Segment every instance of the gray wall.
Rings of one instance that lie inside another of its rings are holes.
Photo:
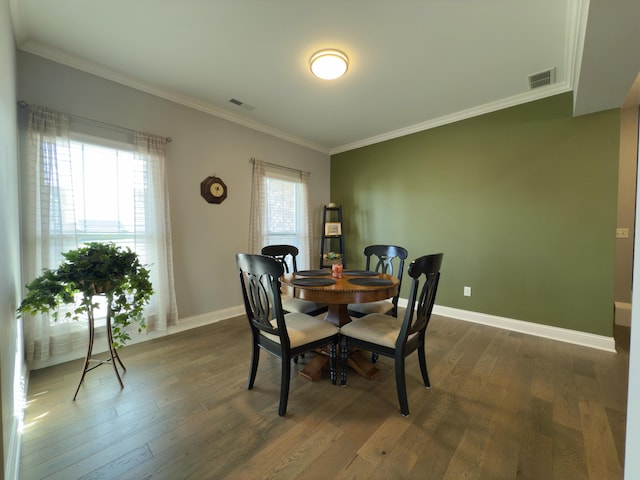
[[[15,312],[19,299],[21,285],[20,268],[18,185],[17,140],[15,94],[15,49],[9,13],[9,0],[0,0],[0,207],[0,378],[0,396],[2,404],[2,416],[0,422],[2,433],[0,440],[2,447],[2,458],[0,475],[8,479],[15,478],[13,473],[18,461],[18,419],[15,414],[16,404],[21,396],[21,391],[14,391],[14,386],[24,384],[24,367],[22,357],[22,341],[20,325],[16,318]]]
[[[316,219],[317,231],[322,206],[329,201],[330,162],[328,156],[195,110],[24,52],[18,52],[18,97],[30,103],[124,127],[172,137],[167,149],[167,158],[177,302],[180,318],[192,317],[241,305],[240,287],[236,280],[235,253],[248,250],[248,243],[252,157],[266,161],[311,172],[310,198]],[[228,186],[228,198],[220,205],[207,204],[200,196],[200,182],[210,175],[220,176]]]

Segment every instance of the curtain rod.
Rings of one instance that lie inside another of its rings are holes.
[[[288,167],[263,161],[264,164],[270,167],[285,170],[294,172],[299,173],[305,173],[309,175],[310,175],[310,172],[308,172],[290,167]],[[255,163],[257,159],[253,156],[250,160],[251,163]]]
[[[67,116],[83,120],[88,122],[95,123],[103,125],[126,132],[130,133],[135,131],[131,129],[117,125],[93,119],[85,117],[78,115],[65,113]],[[25,100],[21,100],[17,102],[19,107],[24,108],[29,107],[29,103]],[[166,143],[172,143],[172,138],[170,137],[162,137]]]

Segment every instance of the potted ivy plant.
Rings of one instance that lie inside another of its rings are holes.
[[[325,254],[324,253],[323,264],[331,265],[336,264],[341,264],[342,262],[342,255],[343,254],[331,251]]]
[[[45,269],[44,273],[26,285],[27,293],[18,309],[18,315],[28,314],[49,313],[55,321],[59,318],[60,308],[66,305],[76,306],[65,310],[64,317],[76,320],[86,315],[93,324],[94,310],[100,307],[94,300],[95,295],[105,296],[107,309],[106,314],[111,323],[112,343],[113,348],[121,348],[130,338],[128,327],[137,324],[139,332],[146,328],[143,311],[153,292],[148,269],[141,263],[137,254],[129,248],[121,247],[109,242],[92,242],[62,254],[64,259],[56,270]],[[79,293],[79,303],[75,304]]]

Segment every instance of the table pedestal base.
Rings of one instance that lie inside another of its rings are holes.
[[[352,368],[358,374],[370,380],[375,378],[380,374],[380,370],[367,358],[368,353],[360,351],[354,351],[349,355],[348,362],[348,366]],[[321,378],[323,371],[327,369],[330,360],[327,354],[320,350],[317,355],[309,361],[303,370],[298,372],[301,376],[311,381],[316,381]]]
[[[361,351],[356,351],[351,354],[348,359],[348,366],[355,370],[360,375],[370,380],[379,377],[380,371],[370,360],[370,353]]]
[[[324,320],[337,326],[340,327],[352,321],[348,313],[348,304],[329,304],[327,313],[325,315]]]

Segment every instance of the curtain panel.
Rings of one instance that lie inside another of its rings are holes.
[[[151,280],[155,292],[147,309],[147,331],[165,331],[168,326],[177,324],[178,316],[174,285],[171,226],[170,226],[169,199],[165,163],[165,141],[162,137],[136,132],[134,136],[134,154],[136,169],[134,183],[146,187],[135,191],[146,198],[136,198],[134,203],[136,211],[136,252],[139,247],[147,253],[146,258],[150,265]]]
[[[56,269],[63,259],[62,253],[80,246],[83,242],[78,233],[84,228],[77,217],[76,210],[83,200],[81,178],[74,169],[72,148],[73,134],[69,128],[69,115],[30,105],[23,140],[23,154],[21,159],[23,270],[25,283],[40,275],[45,268]],[[132,249],[136,251],[150,270],[154,293],[145,313],[148,331],[160,331],[177,322],[177,311],[173,279],[173,267],[169,210],[165,165],[165,140],[161,137],[135,132],[128,148],[133,156],[133,165],[127,170],[133,178],[134,213]],[[38,368],[80,357],[86,353],[88,335],[86,322],[66,320],[61,316],[55,323],[46,315],[24,316],[25,356],[30,368]],[[105,329],[104,325],[96,329],[98,335]],[[117,185],[113,190],[120,192]]]
[[[309,191],[309,179],[310,173],[273,165],[257,159],[253,159],[253,170],[250,219],[249,253],[260,254],[262,247],[270,245],[270,235],[269,226],[274,220],[269,218],[270,213],[269,191],[267,187],[268,179],[284,179],[289,182],[297,183],[299,197],[295,205],[296,217],[296,245],[299,249],[298,266],[302,269],[310,268],[311,264],[312,239],[312,216],[310,212]]]

